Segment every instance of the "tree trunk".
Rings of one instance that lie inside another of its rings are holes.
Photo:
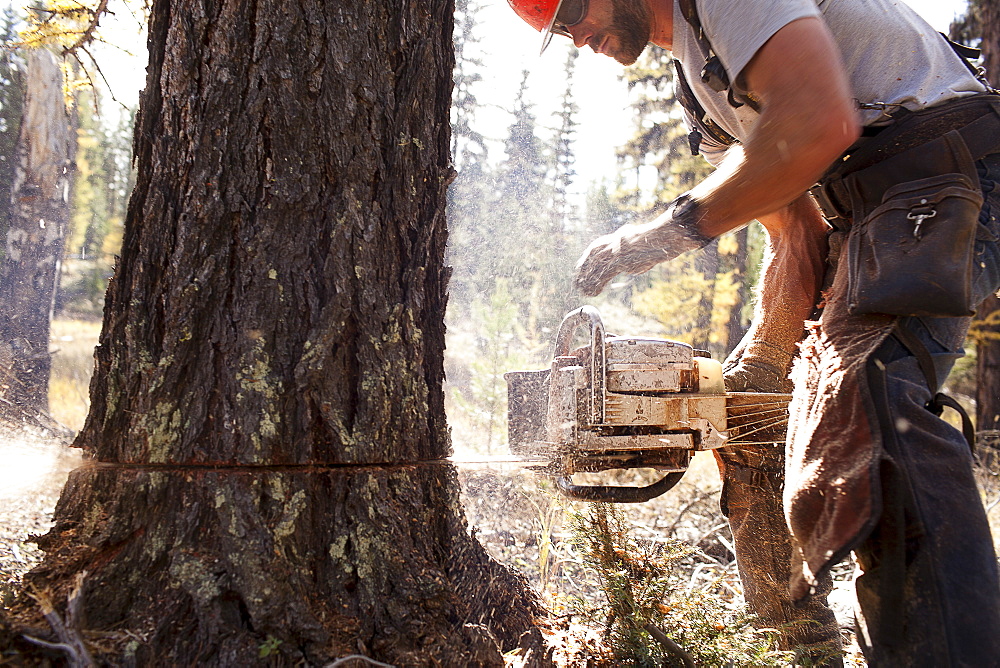
[[[1000,299],[994,295],[986,299],[979,307],[975,324],[975,330],[978,336],[976,368],[977,376],[977,397],[976,416],[977,432],[995,432],[1000,429]],[[998,441],[994,435],[988,439],[992,444]]]
[[[490,560],[465,530],[444,413],[442,384],[446,290],[444,204],[449,168],[449,110],[453,61],[451,0],[244,2],[237,0],[160,0],[153,3],[149,34],[150,62],[136,132],[137,185],[129,206],[121,261],[109,288],[87,423],[76,442],[97,461],[73,473],[56,510],[56,527],[41,541],[48,558],[25,581],[63,600],[78,573],[86,575],[81,592],[87,631],[99,635],[106,660],[144,665],[169,656],[171,664],[251,665],[267,654],[280,663],[317,665],[357,652],[396,665],[503,665],[498,646],[509,650],[541,611],[524,581]]]
[[[1000,429],[1000,326],[991,323],[1000,316],[1000,300],[995,295],[988,298],[979,306],[974,327],[984,334],[977,343],[977,387],[976,394],[977,431],[986,432]],[[977,4],[982,28],[982,47],[984,65],[993,85],[1000,85],[1000,6],[997,2],[980,0]],[[983,441],[996,442],[995,434]]]
[[[69,177],[73,139],[62,90],[63,78],[56,57],[46,49],[34,49],[27,54],[26,96],[19,138],[18,161],[11,190],[12,214],[5,242],[5,252],[0,273],[0,381],[0,394],[8,408],[16,409],[13,417],[34,416],[48,411],[48,389],[50,369],[49,334],[66,227],[69,221]]]

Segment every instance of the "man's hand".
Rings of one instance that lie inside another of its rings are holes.
[[[674,258],[687,251],[704,247],[710,240],[698,231],[697,208],[686,197],[676,199],[667,212],[648,223],[624,225],[614,232],[598,238],[584,251],[576,266],[576,286],[584,295],[593,296],[599,294],[613,277],[621,273],[640,274],[660,263]]]

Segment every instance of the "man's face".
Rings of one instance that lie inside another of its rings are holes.
[[[623,65],[631,65],[638,59],[650,39],[652,27],[650,14],[645,2],[638,0],[590,0],[587,15],[580,23],[566,29],[578,47],[589,45],[595,53],[601,53],[613,58]]]

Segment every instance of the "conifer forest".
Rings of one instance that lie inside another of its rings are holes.
[[[489,76],[501,56],[484,46],[494,8],[485,0],[395,0],[391,2],[184,0],[43,0],[7,5],[0,20],[0,427],[0,666],[787,666],[797,657],[746,610],[714,458],[699,452],[673,490],[643,504],[588,503],[561,495],[551,474],[510,450],[506,372],[548,369],[563,316],[586,304],[598,309],[610,333],[674,339],[723,362],[750,328],[767,234],[756,222],[639,276],[620,276],[597,298],[584,298],[572,285],[576,260],[592,240],[627,223],[649,220],[712,171],[693,151],[675,92],[671,53],[653,46],[621,74],[622,138],[600,173],[581,156],[589,73],[578,50],[555,42],[537,66],[519,72],[513,94],[498,101]],[[1000,300],[983,303],[947,388],[976,420],[980,488],[1000,547]],[[987,70],[1000,52],[1000,19],[989,2],[975,0],[951,28],[954,39],[982,47]],[[842,626],[846,665],[865,666],[853,636],[851,563],[837,566],[831,604]],[[112,60],[130,50],[141,52],[146,84],[134,102],[117,87]],[[658,473],[647,468],[577,474],[594,484],[647,485]],[[539,106],[537,84],[543,69],[557,82]],[[113,20],[144,38],[128,45]]]

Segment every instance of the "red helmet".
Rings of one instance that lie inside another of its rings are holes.
[[[508,0],[511,7],[520,18],[539,31],[543,31],[551,26],[562,0]]]
[[[543,40],[541,51],[545,50],[552,37],[552,28],[562,0],[507,0],[510,6],[520,18],[537,30],[543,32]]]

